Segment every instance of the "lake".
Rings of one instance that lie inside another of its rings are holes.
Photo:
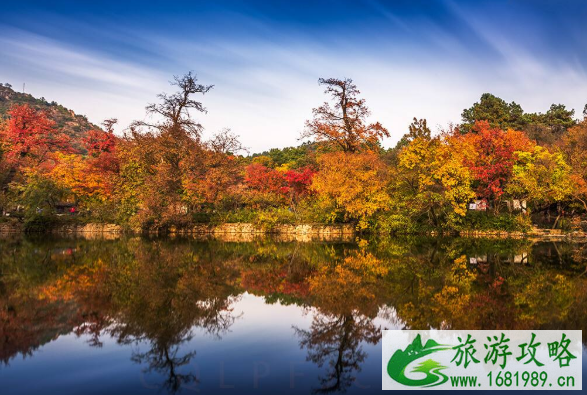
[[[36,236],[5,236],[0,239],[0,386],[2,394],[209,393],[370,393],[381,389],[381,329],[587,329],[587,244],[574,243],[450,238],[390,238],[353,242],[287,242],[266,238],[243,242],[178,238],[125,237],[114,239]],[[583,359],[587,338],[583,335]]]

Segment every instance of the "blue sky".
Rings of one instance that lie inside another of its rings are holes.
[[[20,89],[25,81],[27,92],[60,102],[98,124],[103,118],[118,117],[121,131],[134,119],[144,119],[144,108],[160,91],[171,91],[168,82],[172,75],[194,70],[202,83],[216,85],[203,99],[209,113],[197,116],[209,135],[229,126],[254,153],[272,147],[294,146],[312,109],[325,99],[317,82],[318,77],[353,77],[372,111],[372,120],[381,121],[393,135],[384,144],[391,147],[401,136],[414,116],[426,118],[435,128],[459,121],[461,112],[487,91],[520,104],[527,111],[545,111],[553,103],[562,103],[581,113],[587,97],[587,1],[552,0],[482,1],[384,1],[380,0],[332,1],[88,1],[20,1],[4,3],[0,15],[0,82],[8,82]]]

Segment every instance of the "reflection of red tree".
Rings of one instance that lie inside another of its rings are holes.
[[[273,270],[255,270],[251,269],[245,270],[241,273],[241,286],[250,293],[257,295],[261,295],[282,294],[302,299],[308,298],[309,292],[309,285],[305,278],[292,278],[286,267]]]
[[[471,298],[470,303],[466,311],[474,313],[473,328],[459,326],[451,329],[524,329],[517,326],[517,310],[511,296],[503,295],[497,288],[491,287],[481,292],[476,294]]]
[[[61,277],[37,289],[32,295],[22,295],[14,294],[5,300],[0,298],[0,361],[7,363],[17,354],[30,355],[39,347],[63,334],[74,332],[79,335],[84,333],[92,336],[90,343],[99,346],[98,335],[102,329],[108,326],[112,321],[102,314],[107,310],[105,304],[109,299],[97,291],[95,285],[102,281],[105,272],[103,263],[99,261],[91,269],[74,266]],[[67,254],[69,249],[65,249],[63,253]],[[60,258],[58,253],[54,258]]]
[[[35,349],[63,334],[71,332],[72,328],[81,322],[78,307],[73,303],[51,301],[25,298],[24,300],[0,300],[0,362],[8,363],[14,357],[20,353],[24,356],[30,356]]]

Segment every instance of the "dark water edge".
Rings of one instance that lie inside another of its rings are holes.
[[[176,237],[122,237],[118,239],[14,235],[0,239],[0,382],[3,394],[60,393],[283,393],[369,393],[381,390],[381,329],[585,329],[587,300],[586,247],[581,243],[447,238],[385,238],[356,242],[288,242],[265,237],[246,242],[237,242]]]

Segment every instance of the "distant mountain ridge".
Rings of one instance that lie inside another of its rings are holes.
[[[7,119],[10,108],[14,105],[20,105],[27,104],[34,108],[46,111],[49,118],[55,121],[57,128],[70,136],[74,143],[74,147],[84,137],[89,130],[102,128],[92,123],[83,115],[76,114],[73,110],[67,108],[53,101],[49,103],[44,97],[38,98],[34,98],[31,94],[18,92],[13,89],[9,84],[4,84],[0,83],[0,119]]]

